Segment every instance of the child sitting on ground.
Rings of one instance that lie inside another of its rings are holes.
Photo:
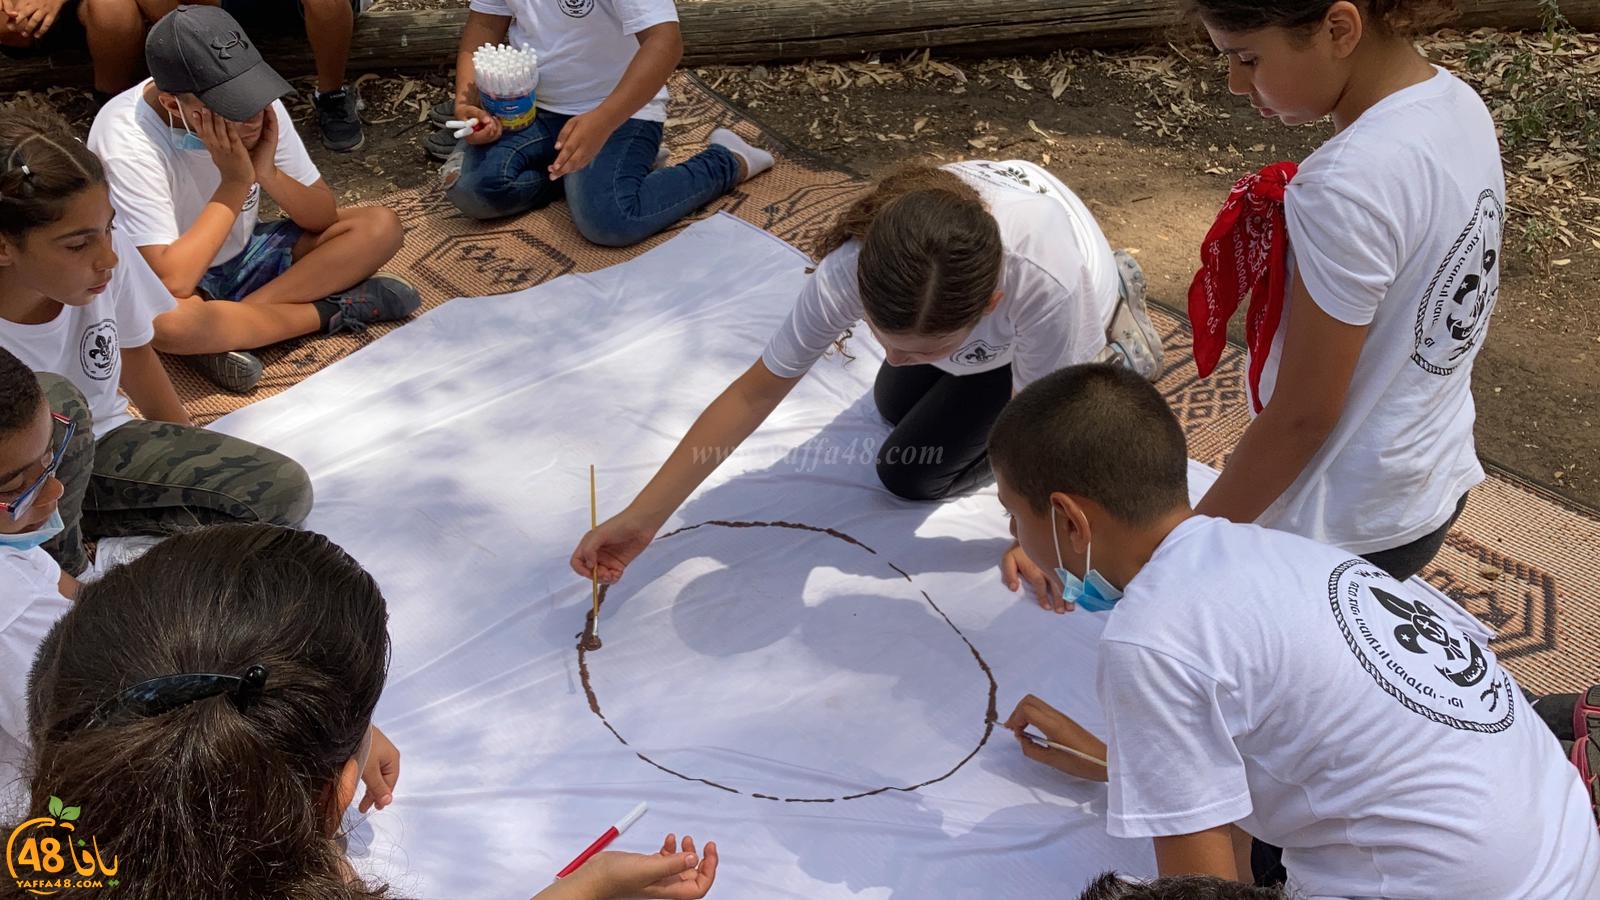
[[[1249,835],[1282,847],[1292,897],[1576,898],[1600,896],[1600,836],[1577,774],[1488,645],[1489,632],[1450,599],[1422,593],[1353,554],[1288,533],[1194,514],[1188,503],[1187,446],[1177,419],[1152,385],[1126,370],[1090,364],[1064,369],[1024,389],[998,418],[989,445],[998,491],[1025,552],[1056,565],[1067,598],[1111,607],[1099,645],[1098,691],[1108,724],[1105,744],[1035,697],[1026,697],[1007,721],[1026,755],[1070,774],[1109,782],[1108,826],[1114,837],[1153,837],[1160,874],[1249,879]],[[1036,743],[1022,733],[1030,725],[1049,740],[1108,762],[1108,768]]]
[[[251,40],[228,13],[209,6],[182,6],[152,27],[145,49],[153,77],[110,100],[95,119],[88,142],[105,164],[120,225],[179,304],[157,324],[156,347],[164,352],[196,356],[203,371],[225,389],[248,392],[261,377],[261,362],[245,351],[320,330],[331,335],[409,316],[422,302],[415,288],[397,275],[375,273],[398,252],[405,233],[394,211],[383,207],[342,208],[312,162],[280,98],[293,89],[262,60]],[[264,222],[259,219],[263,193],[280,207],[286,218]]]
[[[388,802],[398,775],[398,753],[371,723],[385,681],[390,649],[385,601],[372,577],[341,549],[315,533],[262,525],[227,525],[181,534],[91,585],[45,640],[29,681],[29,719],[35,750],[30,774],[32,810],[44,810],[51,795],[67,787],[93,801],[93,833],[103,854],[139,860],[139,876],[126,878],[116,892],[128,900],[162,900],[177,896],[251,900],[292,897],[357,899],[389,895],[356,875],[337,843],[340,824],[364,781],[363,809]],[[704,896],[715,876],[717,849],[706,844],[703,865],[686,837],[681,853],[669,835],[660,855],[605,853],[537,895],[542,900],[598,900],[627,897],[690,900]]]
[[[680,165],[658,168],[667,103],[666,83],[682,56],[682,41],[673,0],[586,0],[577,3],[542,0],[472,0],[457,59],[455,106],[458,120],[476,119],[487,126],[465,138],[458,179],[448,185],[447,196],[464,214],[480,220],[508,216],[549,205],[564,193],[575,225],[589,241],[608,246],[628,246],[651,236],[772,166],[773,158],[724,128],[712,132],[710,147]],[[473,54],[480,46],[505,42],[536,51],[538,75],[536,119],[520,131],[507,131],[483,107],[474,78]]]
[[[54,411],[67,417],[75,427],[59,472],[66,489],[60,505],[66,528],[46,546],[67,573],[81,575],[89,564],[83,541],[118,535],[163,534],[180,527],[236,520],[299,524],[311,508],[312,490],[306,471],[286,457],[240,439],[192,426],[152,345],[174,301],[123,232],[111,206],[104,172],[96,156],[64,131],[0,115],[0,345],[38,373]],[[134,400],[145,419],[132,417],[127,398]]]
[[[64,487],[54,476],[72,428],[70,420],[51,410],[33,372],[13,355],[0,348],[0,582],[5,586],[0,592],[0,805],[10,802],[26,755],[26,715],[24,685],[38,645],[53,624],[70,608],[69,598],[76,596],[79,584],[59,567],[41,545],[62,529],[62,518],[58,506]]]

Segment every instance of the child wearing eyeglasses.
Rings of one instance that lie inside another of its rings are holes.
[[[0,806],[12,799],[17,773],[26,755],[26,715],[23,686],[36,649],[54,622],[66,613],[78,587],[76,580],[64,573],[40,544],[61,527],[58,505],[64,489],[54,475],[59,450],[70,433],[71,421],[52,412],[33,372],[12,354],[0,347]]]
[[[309,511],[312,497],[308,476],[297,463],[268,449],[192,425],[152,344],[157,320],[174,309],[174,300],[131,243],[113,228],[114,213],[101,160],[63,130],[12,114],[0,116],[0,345],[40,375],[51,410],[70,419],[76,429],[60,462],[59,533],[44,546],[68,574],[82,575],[89,563],[83,542],[109,536],[170,533],[178,528],[236,520],[298,525]],[[16,399],[0,396],[6,415],[26,418],[34,408],[9,409]],[[145,418],[135,419],[127,403],[131,399]]]

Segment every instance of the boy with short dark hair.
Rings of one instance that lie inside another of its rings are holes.
[[[152,27],[145,49],[153,78],[113,98],[97,116],[88,141],[105,166],[121,227],[179,303],[157,321],[156,347],[165,352],[203,357],[203,369],[225,389],[248,391],[260,377],[260,362],[244,351],[313,332],[339,333],[406,317],[421,305],[417,290],[398,275],[378,273],[400,248],[405,232],[393,210],[382,207],[342,208],[310,158],[279,98],[293,90],[261,57],[250,38],[227,12],[210,6],[181,6]],[[263,193],[277,203],[286,218],[263,223],[258,216]]]
[[[1358,557],[1291,534],[1195,515],[1187,500],[1185,441],[1175,418],[1153,385],[1127,370],[1092,364],[1064,369],[1033,383],[1010,403],[993,428],[989,450],[1001,502],[1011,514],[1018,539],[1033,560],[1055,560],[1065,599],[1110,612],[1100,643],[1098,690],[1109,728],[1106,744],[1031,695],[1007,719],[1026,755],[1080,777],[1109,780],[1108,830],[1116,837],[1154,837],[1159,872],[1249,879],[1248,835],[1283,847],[1291,896],[1525,898],[1600,896],[1600,838],[1577,774],[1488,646],[1488,630],[1447,598],[1421,594]],[[1108,763],[1107,769],[1024,737],[1026,727]]]
[[[57,507],[64,489],[54,475],[70,431],[69,421],[53,412],[33,371],[14,355],[0,347],[0,582],[5,586],[0,592],[0,803],[10,798],[5,792],[16,782],[26,760],[27,730],[25,687],[36,648],[57,620],[67,612],[79,586],[75,579],[62,571],[42,545],[62,529],[62,517]]]

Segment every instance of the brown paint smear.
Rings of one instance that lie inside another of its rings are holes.
[[[759,799],[789,803],[829,803],[859,799],[892,792],[913,792],[951,778],[980,752],[992,736],[998,718],[997,701],[998,687],[991,668],[971,642],[924,590],[918,592],[965,644],[988,682],[988,701],[983,735],[971,752],[943,775],[909,786],[887,786],[841,797],[813,798],[782,797],[764,793],[750,792],[748,796]],[[592,683],[586,655],[601,648],[594,610],[586,614],[584,631],[578,635],[577,652],[580,678],[590,709],[623,746],[629,747],[629,743],[604,715]],[[876,551],[855,538],[833,529],[788,522],[756,522],[713,520],[678,529],[660,536],[659,540],[703,527],[752,528],[767,527],[806,531],[828,535],[877,555]],[[634,754],[642,761],[661,771],[686,781],[702,784],[726,792],[742,795],[746,792],[706,779],[689,775],[667,767],[634,749]],[[610,585],[602,585],[599,594],[600,608],[604,605]],[[910,575],[890,562],[889,567],[910,582]]]

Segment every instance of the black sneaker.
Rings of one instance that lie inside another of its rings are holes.
[[[185,361],[216,385],[230,392],[241,394],[248,393],[256,387],[263,375],[263,364],[254,354],[244,351],[228,351],[230,352],[185,356]]]
[[[327,334],[364,331],[368,325],[402,319],[414,313],[421,305],[421,296],[412,284],[397,275],[382,272],[346,291],[326,298],[338,304],[338,311],[331,317],[326,330]]]
[[[440,101],[430,108],[428,115],[429,122],[436,128],[444,128],[447,122],[455,119],[455,104],[453,98],[447,98]]]
[[[315,100],[323,145],[330,150],[338,152],[349,152],[360,148],[365,142],[355,95],[347,87],[335,91],[317,94]]]
[[[460,142],[454,136],[454,130],[446,128],[441,128],[428,136],[424,143],[425,152],[431,159],[441,162],[445,162],[455,150]]]

